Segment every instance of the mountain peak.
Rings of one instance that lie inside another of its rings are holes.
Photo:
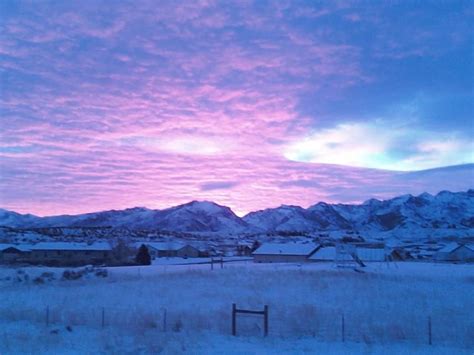
[[[373,198],[370,199],[368,199],[361,204],[367,206],[376,204],[381,203],[381,201],[377,199]]]
[[[225,206],[220,205],[214,202],[205,200],[203,201],[194,200],[187,203],[177,206],[175,207],[178,208],[183,208],[197,210],[210,213],[214,213],[223,210],[228,210],[229,208]]]
[[[419,197],[424,199],[431,200],[433,197],[434,196],[426,192],[424,192],[417,197]]]

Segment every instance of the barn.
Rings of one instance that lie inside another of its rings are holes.
[[[259,263],[286,262],[306,262],[311,255],[320,247],[320,245],[311,243],[304,244],[300,243],[264,243],[252,253],[255,262]]]
[[[453,262],[474,262],[474,244],[462,244],[454,242],[447,245],[438,251],[434,256],[434,260],[438,261]]]

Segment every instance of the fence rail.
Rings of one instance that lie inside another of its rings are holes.
[[[49,305],[41,309],[26,309],[22,310],[0,309],[0,318],[9,321],[25,320],[44,324],[45,327],[66,326],[87,326],[99,329],[114,327],[148,329],[155,329],[160,332],[201,331],[208,330],[222,334],[229,334],[229,324],[232,324],[232,335],[237,333],[235,317],[239,314],[238,327],[239,336],[267,334],[271,336],[308,336],[327,341],[339,342],[394,343],[405,342],[432,345],[455,345],[465,347],[474,347],[474,321],[471,315],[451,315],[447,318],[439,315],[429,315],[414,316],[410,319],[401,319],[383,314],[363,315],[347,311],[343,312],[313,309],[295,310],[274,306],[270,315],[266,306],[263,311],[250,311],[232,306],[232,313],[222,308],[210,309],[197,309],[193,312],[165,307],[154,308],[98,306],[85,309]],[[262,314],[264,319],[262,328]]]

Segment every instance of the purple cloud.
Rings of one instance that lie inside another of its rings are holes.
[[[433,100],[457,95],[469,102],[469,87],[460,78],[443,77],[441,81],[446,90],[436,89],[431,76],[424,77],[412,58],[423,58],[423,68],[438,69],[437,73],[451,73],[453,58],[463,57],[468,37],[465,30],[470,15],[463,9],[449,9],[453,20],[432,21],[435,8],[407,17],[413,26],[405,28],[395,20],[411,10],[378,6],[362,9],[348,5],[316,3],[304,5],[269,2],[167,2],[142,1],[85,5],[78,2],[1,4],[0,45],[1,88],[0,95],[0,203],[6,208],[41,214],[73,213],[141,205],[160,208],[196,199],[212,199],[241,213],[285,203],[307,206],[319,200],[353,202],[372,196],[387,197],[400,193],[470,188],[468,174],[449,174],[449,180],[430,173],[426,179],[407,177],[396,171],[366,169],[372,167],[397,170],[408,149],[392,128],[401,119],[411,132],[424,132],[415,142],[420,148],[410,163],[418,170],[427,166],[459,164],[459,148],[471,140],[466,129],[466,109],[437,119],[422,115],[424,107],[396,113],[384,111],[378,107],[401,107],[420,91],[432,93]],[[326,136],[342,127],[364,127],[363,144],[354,140],[350,131],[343,131],[343,143]],[[383,148],[390,153],[390,166],[366,163]],[[360,168],[336,165],[348,163],[347,157],[363,146],[369,147],[357,156]],[[454,137],[451,147],[432,139],[440,131],[447,133],[439,138]],[[377,135],[372,129],[376,122],[384,122],[384,135]],[[445,158],[426,164],[435,154]],[[320,147],[321,136],[329,145]],[[468,66],[456,65],[468,74]],[[413,71],[400,74],[407,66]],[[402,89],[395,93],[394,82]],[[439,126],[448,121],[448,129]]]

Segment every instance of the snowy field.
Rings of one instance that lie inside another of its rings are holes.
[[[97,277],[92,274],[78,280],[61,280],[62,268],[25,268],[19,273],[17,268],[0,268],[0,353],[131,353],[209,354],[362,353],[384,353],[471,354],[474,349],[474,300],[474,270],[473,266],[421,263],[371,264],[361,273],[348,269],[338,269],[332,264],[256,264],[246,261],[225,263],[222,270],[219,265],[200,264],[174,265],[169,260],[146,267],[126,267],[108,268],[108,277]],[[231,303],[236,303],[239,308],[262,310],[264,305],[269,305],[269,337],[262,337],[263,322],[260,317],[239,315],[237,319],[237,337],[231,337]],[[45,272],[50,272],[40,285],[31,280]]]

